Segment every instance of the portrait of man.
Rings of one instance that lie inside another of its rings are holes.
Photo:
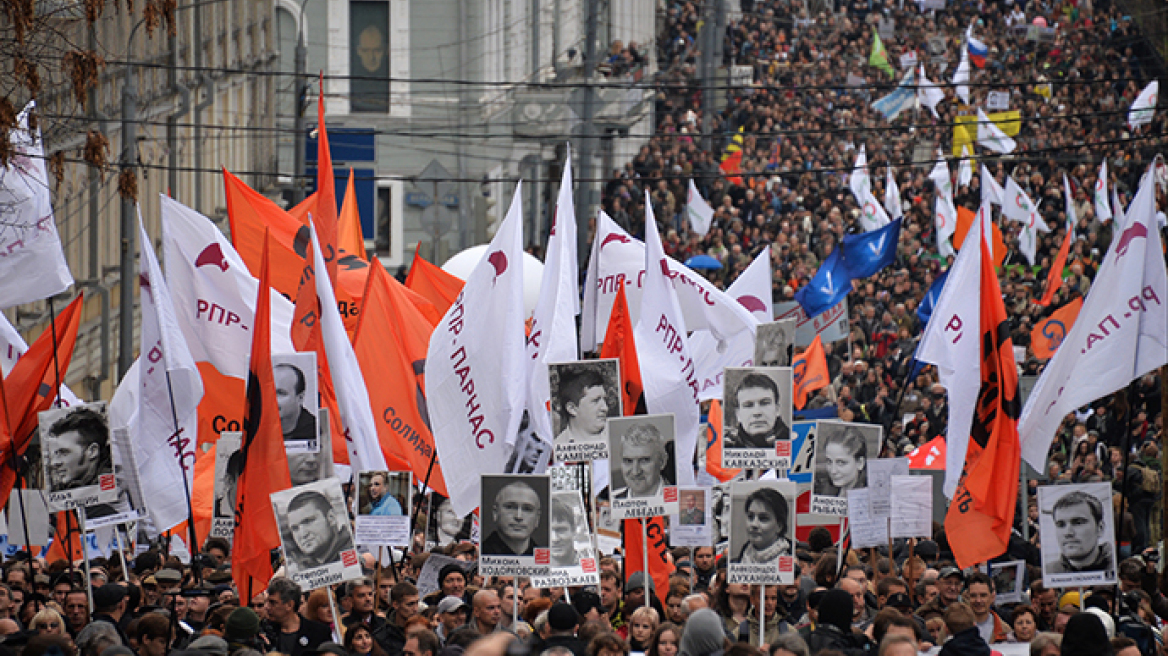
[[[704,525],[705,511],[703,506],[704,500],[704,496],[701,492],[693,491],[682,491],[680,494],[682,508],[679,514],[679,523],[684,526]]]
[[[484,476],[482,484],[483,507],[491,509],[484,523],[484,530],[487,534],[481,545],[483,555],[512,556],[533,556],[535,548],[548,547],[548,501],[550,494],[550,480],[545,476]]]
[[[1050,514],[1040,522],[1044,555],[1044,580],[1051,575],[1092,572],[1097,572],[1114,579],[1116,564],[1110,517],[1110,504],[1103,501],[1110,498],[1110,489],[1106,483],[1074,486],[1056,499],[1050,507]],[[1039,487],[1040,495],[1046,496],[1073,486]],[[1049,553],[1049,546],[1057,546],[1057,553]],[[1046,499],[1040,496],[1040,508]],[[1055,539],[1050,540],[1051,530]]]
[[[552,495],[551,520],[551,567],[569,567],[578,565],[583,555],[578,553],[576,546],[576,541],[578,530],[585,518],[579,517],[570,503],[572,495],[578,495],[578,492],[557,492]]]
[[[549,366],[549,376],[555,401],[554,431],[556,443],[572,444],[581,443],[604,443],[607,439],[607,419],[620,415],[619,385],[616,360],[565,363]]]
[[[322,408],[317,426],[320,431],[317,450],[304,450],[301,442],[285,440],[286,452],[289,466],[291,483],[294,487],[324,480],[334,475],[333,466],[331,436],[329,430],[328,409]]]
[[[789,425],[785,418],[789,419],[791,412],[790,385],[782,389],[776,379],[781,374],[790,372],[780,369],[739,369],[727,368],[725,384],[726,399],[724,405],[729,411],[725,413],[724,449],[761,449],[774,450],[776,442],[791,439]],[[789,383],[790,379],[788,375],[785,382]]]
[[[390,51],[389,32],[389,6],[386,2],[354,1],[349,3],[350,47],[350,69],[354,77],[350,82],[350,95],[351,109],[356,112],[386,112],[389,108],[389,55]]]
[[[238,433],[225,433],[219,437],[216,448],[216,477],[214,518],[233,521],[235,512],[237,481],[243,470],[244,457],[240,449],[242,436]],[[230,537],[228,534],[221,537]]]
[[[310,396],[306,394],[309,390],[308,382],[303,367],[288,361],[274,363],[273,373],[282,432],[285,441],[299,440],[304,441],[316,440],[318,434],[316,416],[309,408],[315,409],[315,393]],[[315,375],[315,369],[311,373]]]
[[[646,415],[620,419],[612,421],[614,433],[611,437],[611,452],[610,465],[614,499],[644,498],[662,496],[665,487],[675,481],[674,472],[670,470],[670,452],[674,438],[672,415]]]
[[[755,348],[753,362],[756,367],[786,367],[791,365],[797,323],[794,318],[759,325],[756,330]]]
[[[504,469],[505,473],[542,473],[547,467],[550,461],[551,445],[541,440],[532,427],[529,413],[526,409],[523,413],[520,426],[515,444]]]
[[[354,544],[346,513],[341,503],[339,484],[334,479],[309,486],[305,489],[290,489],[291,498],[282,512],[277,500],[277,520],[285,540],[284,547],[291,574],[341,562],[341,552],[353,549]],[[338,496],[336,503],[327,496],[326,491]],[[336,490],[328,490],[329,486]]]
[[[113,474],[113,469],[108,422],[104,403],[75,406],[62,412],[42,413],[42,426],[49,426],[42,433],[43,456],[48,490],[55,492],[99,485],[99,477],[103,474]]]

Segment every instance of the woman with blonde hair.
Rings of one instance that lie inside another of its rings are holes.
[[[63,617],[56,610],[46,607],[40,610],[32,619],[30,623],[30,628],[38,635],[48,635],[63,636],[66,634]]]
[[[648,649],[660,622],[659,616],[656,610],[648,606],[641,606],[634,611],[630,617],[628,638],[630,654],[644,654]]]

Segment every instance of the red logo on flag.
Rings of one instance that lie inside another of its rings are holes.
[[[581,561],[582,570],[586,573],[595,573],[597,570],[596,562],[594,558],[583,558]]]
[[[794,559],[790,556],[783,556],[779,558],[779,570],[782,572],[793,572],[794,568]]]
[[[546,548],[538,548],[534,550],[535,563],[538,565],[550,565],[550,549]]]
[[[678,491],[676,487],[664,487],[664,501],[667,503],[674,503],[678,501]]]
[[[358,557],[355,550],[350,549],[342,552],[341,555],[341,560],[344,567],[358,566]]]
[[[791,441],[787,440],[781,440],[776,442],[776,456],[781,457],[791,457]]]
[[[111,473],[112,474],[103,474],[99,476],[99,487],[100,491],[110,491],[116,489],[116,480],[115,475]]]

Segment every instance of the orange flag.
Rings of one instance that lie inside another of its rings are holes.
[[[37,427],[38,413],[50,408],[57,396],[57,369],[63,377],[71,361],[80,322],[83,297],[78,296],[56,318],[56,336],[52,329],[44,331],[14,365],[4,382],[4,402],[6,413],[4,428],[0,433],[0,498],[7,500],[16,482],[16,471],[10,464],[24,454]],[[56,346],[56,363],[54,363],[54,342]]]
[[[1052,300],[1054,295],[1061,286],[1063,272],[1066,265],[1073,236],[1073,230],[1069,225],[1059,250],[1049,272],[1045,290],[1041,299],[1034,302],[1041,306],[1049,305]]]
[[[1031,345],[1036,358],[1045,360],[1051,358],[1058,349],[1066,335],[1070,330],[1082,306],[1083,302],[1082,297],[1078,297],[1058,310],[1045,320],[1037,324],[1031,332]]]
[[[414,259],[405,286],[421,295],[432,303],[442,316],[450,308],[466,283],[427,261],[419,255],[416,248]]]
[[[624,540],[627,554],[624,560],[626,576],[631,576],[633,573],[643,571],[645,562],[644,553],[648,550],[649,576],[653,582],[654,590],[663,607],[669,592],[669,576],[673,569],[669,560],[670,549],[666,535],[664,517],[659,516],[643,520],[648,522],[642,534],[641,519],[624,519]]]
[[[288,210],[288,214],[302,224],[307,226],[309,214],[315,210],[316,204],[317,193],[313,192],[297,205]]]
[[[238,481],[232,565],[234,582],[241,594],[251,595],[265,588],[273,573],[269,551],[280,546],[280,537],[270,497],[271,493],[290,488],[291,482],[276,399],[271,356],[271,328],[269,282],[269,250],[266,239],[261,255],[261,262],[248,381],[242,447],[244,469]]]
[[[805,405],[810,392],[823,388],[829,383],[830,379],[824,348],[820,336],[816,335],[815,339],[803,353],[795,357],[793,365],[794,375],[794,401],[796,409],[802,409]]]
[[[963,207],[957,207],[957,220],[953,237],[953,246],[955,250],[959,250],[973,221],[976,216],[976,212]],[[1000,229],[996,223],[992,223],[991,228],[993,243],[993,263],[995,267],[1000,267],[1007,253],[1007,249]]]
[[[707,444],[706,459],[706,468],[707,472],[722,482],[727,482],[736,476],[741,470],[722,467],[723,437],[723,411],[721,401],[715,398],[711,403],[708,415],[708,424],[711,434],[711,438]]]
[[[446,497],[447,489],[443,474],[437,460],[433,437],[429,426],[424,394],[424,367],[430,336],[436,324],[419,311],[412,296],[417,296],[390,276],[375,258],[364,295],[364,306],[353,343],[354,351],[366,380],[379,382],[368,387],[370,400],[377,426],[379,442],[388,462],[391,455],[408,461],[402,468],[411,470],[419,482],[429,481],[428,485]]]
[[[600,354],[600,358],[615,358],[619,359],[621,376],[623,415],[628,416],[647,413],[644,397],[643,386],[635,345],[632,320],[628,310],[623,278],[621,278],[608,325],[605,339]]]
[[[1012,341],[997,276],[991,265],[991,259],[983,239],[981,251],[981,381],[963,473],[947,513],[945,524],[948,535],[961,537],[949,541],[959,567],[965,568],[1001,555],[1006,551],[1014,517],[1020,461],[1020,448],[1017,423],[1021,408]]]
[[[719,165],[719,169],[727,176],[727,181],[736,186],[743,186],[743,180],[740,175],[741,171],[741,164],[743,155],[741,149],[726,156]]]
[[[337,242],[339,250],[356,256],[363,260],[368,261],[360,219],[357,201],[355,195],[354,174],[352,168],[350,168],[346,190],[338,220],[337,237]]]
[[[81,543],[79,526],[75,515],[71,510],[54,513],[54,522],[55,528],[53,540],[46,554],[46,562],[51,563],[57,560],[65,560],[71,563],[84,562],[85,553]]]
[[[338,286],[337,270],[338,254],[337,204],[335,190],[335,181],[325,120],[323,72],[319,79],[318,109],[317,162],[317,175],[316,210],[313,217],[318,239],[334,291]]]

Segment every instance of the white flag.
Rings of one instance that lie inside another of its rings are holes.
[[[1108,174],[1106,157],[1101,164],[1099,173],[1095,184],[1094,195],[1094,201],[1096,217],[1101,223],[1105,223],[1113,218],[1113,214],[1109,205],[1109,199],[1107,189]]]
[[[703,401],[722,398],[724,367],[743,367],[753,365],[755,325],[729,339],[720,341],[707,330],[699,330],[691,333],[689,339],[689,349],[694,358],[699,384],[699,399]],[[747,269],[743,271],[727,290],[728,294],[752,314],[758,323],[774,321],[772,290],[772,271],[769,248],[764,248]]]
[[[314,226],[310,220],[316,292],[320,308],[321,334],[328,362],[329,374],[332,380],[351,465],[355,471],[385,470],[386,462],[380,444],[366,384],[338,309],[333,287]]]
[[[624,280],[629,310],[634,324],[639,316],[645,276],[644,262],[645,244],[628,234],[604,213],[600,211],[585,284],[581,325],[581,345],[583,350],[595,350],[603,343],[619,280]],[[703,277],[674,259],[666,257],[670,277],[687,325],[691,330],[710,330],[720,341],[729,339],[754,323],[750,312]]]
[[[1148,124],[1152,121],[1158,100],[1158,81],[1154,80],[1144,88],[1133,102],[1128,112],[1128,124],[1133,129]]]
[[[928,178],[933,181],[936,190],[935,207],[935,219],[936,235],[938,251],[943,258],[956,254],[950,241],[956,230],[957,213],[952,194],[952,186],[948,165],[939,151],[937,161]]]
[[[527,393],[527,365],[525,361],[525,314],[523,300],[522,196],[520,183],[516,188],[511,207],[479,263],[471,272],[461,293],[433,332],[427,354],[425,387],[432,430],[455,513],[463,517],[479,505],[479,475],[503,473],[509,445],[513,443],[519,429]]]
[[[944,92],[934,83],[927,78],[923,64],[919,66],[919,80],[917,92],[918,101],[924,106],[928,107],[933,114],[935,118],[940,118],[936,108],[938,104],[944,100]]]
[[[976,140],[978,145],[1002,154],[1012,153],[1016,147],[1016,142],[1003,131],[979,108],[977,115],[978,119],[977,134]]]
[[[890,221],[889,217],[871,190],[871,183],[866,158],[865,147],[861,146],[856,158],[852,172],[849,178],[849,186],[861,209],[860,222],[865,232],[875,230],[887,225]]]
[[[206,217],[168,197],[160,195],[163,239],[162,252],[166,267],[166,279],[173,299],[177,319],[194,361],[210,363],[221,375],[247,380],[252,338],[250,330],[254,321],[254,308],[259,284],[223,233]],[[290,336],[290,328],[294,309],[292,303],[277,291],[271,290],[272,353],[295,353]]]
[[[988,168],[983,164],[980,171],[980,182],[982,198],[987,200],[994,205],[1003,206],[1006,199],[1006,194],[1004,189],[990,172]]]
[[[579,312],[578,271],[576,246],[577,230],[572,193],[572,167],[569,153],[564,169],[543,270],[540,292],[534,311],[529,335],[526,340],[529,368],[529,385],[527,407],[533,432],[538,437],[550,443],[553,436],[551,419],[549,411],[550,389],[547,364],[578,360],[579,351],[575,317]]]
[[[40,130],[29,130],[29,114],[35,107],[34,100],[17,116],[16,125],[9,135],[12,154],[6,167],[0,169],[0,281],[0,309],[47,298],[66,291],[73,283],[56,227],[51,202],[49,183],[45,164],[46,160]]]
[[[687,202],[687,210],[692,231],[704,238],[712,224],[714,213],[713,209],[701,196],[692,179],[689,182]]]
[[[984,202],[950,270],[918,348],[917,359],[937,366],[939,381],[946,389],[950,408],[947,432],[946,472],[944,484],[944,494],[952,498],[965,463],[969,437],[981,382],[979,377],[970,373],[980,360],[980,300],[981,240],[972,237],[981,234],[980,222],[989,212],[989,204]]]
[[[958,164],[958,186],[967,186],[971,183],[973,176],[972,165],[970,158],[971,153],[968,145],[962,144],[961,157]]]
[[[1111,203],[1113,210],[1113,217],[1115,221],[1115,227],[1120,228],[1124,227],[1126,221],[1124,208],[1120,199],[1119,199],[1117,187],[1111,187]]]
[[[694,363],[687,344],[687,331],[676,294],[666,274],[667,269],[666,256],[659,237],[648,194],[646,189],[646,207],[645,292],[642,296],[640,317],[634,328],[634,336],[639,364],[641,368],[646,406],[650,414],[673,414],[676,437],[675,463],[678,485],[692,485],[694,480],[692,462],[699,426],[698,382]]]
[[[971,78],[971,66],[968,54],[968,50],[963,43],[960,62],[952,79],[952,83],[955,87],[955,93],[966,105],[970,104],[969,85]]]
[[[1064,189],[1065,211],[1068,229],[1073,231],[1078,222],[1078,218],[1076,215],[1074,204],[1074,198],[1067,174],[1063,174]]]
[[[139,405],[137,426],[130,431],[139,481],[149,515],[158,530],[168,530],[190,517],[190,492],[194,477],[198,424],[197,408],[204,392],[201,376],[188,348],[177,319],[172,299],[139,214],[140,240],[141,334],[138,379],[128,382],[139,386]]]
[[[1037,207],[1013,177],[1008,176],[1002,207],[1002,213],[1006,218],[1023,223],[1032,229],[1042,232],[1049,232],[1049,228],[1039,214]]]
[[[1131,381],[1168,363],[1168,275],[1165,268],[1160,234],[1155,223],[1155,192],[1149,176],[1145,175],[1127,213],[1126,227],[1112,242],[1076,320],[1036,384],[1021,415],[1018,427],[1023,458],[1035,468],[1043,467],[1053,437],[1064,417],[1078,407],[1121,389]]]
[[[888,213],[890,219],[895,220],[903,217],[903,208],[899,189],[895,179],[891,166],[886,167],[886,180],[884,200],[884,206]]]

